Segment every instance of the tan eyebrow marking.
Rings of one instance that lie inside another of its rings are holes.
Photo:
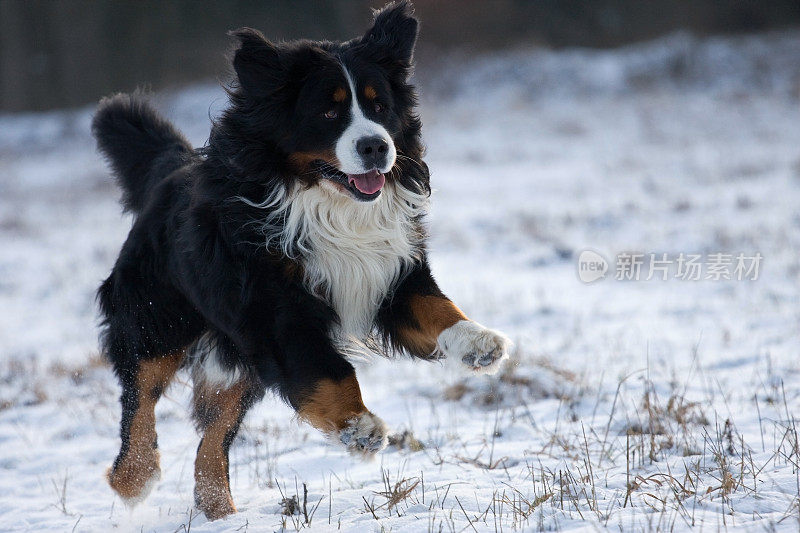
[[[376,98],[377,97],[377,93],[375,89],[370,85],[367,85],[364,89],[364,93],[367,99],[372,100]]]
[[[342,102],[346,99],[347,92],[344,88],[340,87],[338,87],[334,92],[333,96],[333,100],[336,102]]]

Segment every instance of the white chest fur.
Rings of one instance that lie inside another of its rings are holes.
[[[272,236],[279,238],[285,253],[300,259],[303,265],[306,286],[311,292],[327,301],[339,315],[340,324],[337,335],[341,340],[354,337],[361,341],[369,334],[379,305],[399,275],[404,264],[416,258],[419,252],[419,236],[411,219],[427,210],[428,199],[389,182],[377,200],[367,203],[355,201],[337,191],[325,180],[308,189],[298,189],[286,195],[277,208],[284,225],[280,234]]]

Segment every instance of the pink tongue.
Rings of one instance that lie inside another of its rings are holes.
[[[375,169],[363,174],[348,174],[348,179],[349,183],[354,184],[359,191],[365,194],[373,194],[381,189],[385,182],[385,176],[376,169]]]

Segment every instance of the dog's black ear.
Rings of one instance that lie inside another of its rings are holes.
[[[240,86],[251,94],[258,96],[264,96],[269,94],[280,85],[282,77],[281,53],[276,46],[267,40],[259,31],[249,28],[241,28],[228,33],[239,40],[239,46],[236,50],[233,59],[233,66],[238,78]]]
[[[380,48],[387,54],[388,58],[407,67],[411,65],[414,48],[418,32],[418,20],[414,17],[412,4],[405,0],[388,4],[380,10],[375,12],[375,19],[373,25],[362,39],[362,43]]]

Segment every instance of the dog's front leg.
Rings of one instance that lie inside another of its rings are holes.
[[[383,304],[379,317],[379,322],[394,344],[417,356],[425,358],[438,352],[444,356],[456,359],[476,373],[495,374],[508,356],[510,342],[503,334],[471,320],[450,300],[439,289],[424,261],[408,274],[389,300]]]
[[[279,318],[277,339],[282,352],[283,371],[278,384],[279,390],[297,412],[299,417],[343,445],[353,454],[371,456],[384,448],[388,440],[388,428],[382,420],[367,409],[363,402],[360,389],[353,366],[336,349],[329,337],[330,322],[324,318],[324,313],[314,312],[319,300],[307,300],[302,307],[289,311]]]
[[[499,369],[501,364],[508,356],[509,341],[502,333],[495,331],[467,318],[450,300],[442,296],[414,296],[410,302],[411,311],[420,327],[413,333],[422,337],[430,345],[434,343],[444,356],[458,360],[476,373],[495,374]]]
[[[388,428],[382,420],[367,409],[363,403],[358,382],[354,374],[338,380],[327,378],[319,380],[298,398],[298,416],[342,444],[353,454],[370,456],[383,449],[387,445]]]

